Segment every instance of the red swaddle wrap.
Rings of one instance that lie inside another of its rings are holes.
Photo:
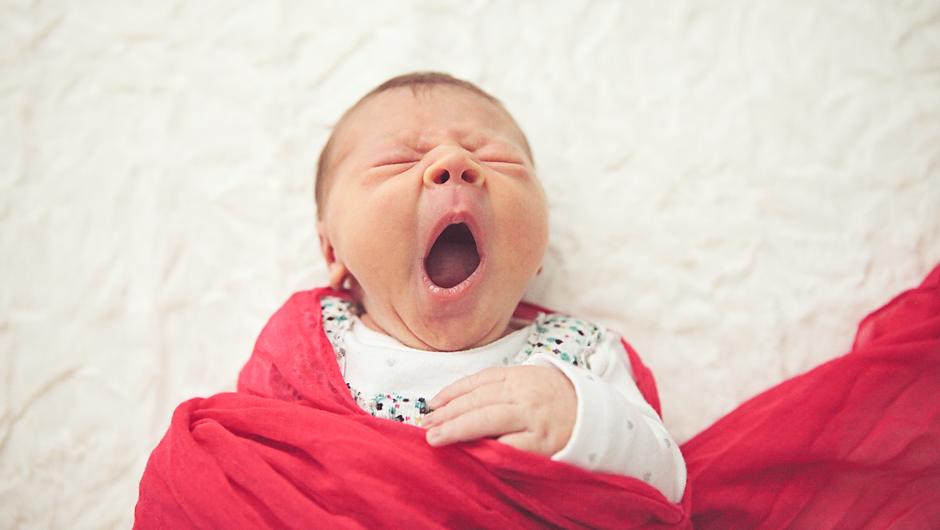
[[[423,429],[369,416],[354,404],[336,364],[334,352],[322,331],[319,296],[338,294],[325,289],[295,294],[269,321],[239,378],[238,392],[187,401],[176,409],[168,433],[153,452],[141,481],[135,528],[547,528],[692,528],[821,528],[928,528],[940,519],[940,267],[917,289],[910,290],[862,321],[852,353],[786,382],[749,401],[683,446],[690,477],[681,505],[670,504],[656,489],[637,479],[589,472],[489,440],[433,449],[426,444]],[[639,389],[656,410],[660,410],[652,376],[628,346]],[[524,317],[537,309],[524,303],[517,313]]]
[[[333,349],[322,330],[319,297],[341,293],[321,289],[295,294],[271,319],[256,342],[254,353],[240,375],[237,392],[184,402],[175,412],[168,433],[154,451],[141,482],[135,528],[415,528],[438,527],[479,528],[689,528],[687,488],[683,506],[669,503],[657,489],[635,478],[589,472],[489,440],[432,449],[426,442],[424,429],[370,416],[355,404],[338,369]],[[659,411],[653,377],[631,349],[627,348],[640,391]],[[516,312],[521,318],[532,317],[539,308],[523,303]]]

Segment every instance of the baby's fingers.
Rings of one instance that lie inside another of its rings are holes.
[[[473,410],[443,422],[430,428],[427,432],[427,440],[430,445],[437,447],[459,442],[475,440],[486,437],[497,437],[523,430],[525,426],[524,415],[518,410],[518,406],[510,404],[498,404]]]
[[[459,396],[471,393],[476,389],[482,386],[503,381],[505,380],[507,368],[501,367],[494,367],[485,369],[469,376],[461,378],[443,389],[427,403],[433,409],[437,409],[446,405]]]
[[[433,412],[424,418],[422,425],[427,429],[439,424],[446,422],[475,410],[495,405],[512,403],[513,401],[510,389],[503,383],[492,383],[474,388],[471,392],[459,395],[451,400],[445,405],[436,407]]]

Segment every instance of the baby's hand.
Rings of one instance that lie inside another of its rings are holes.
[[[563,448],[569,440],[574,427],[577,409],[577,397],[571,381],[558,369],[527,365],[510,367],[489,368],[457,381],[440,391],[428,404],[435,410],[423,419],[421,426],[427,429],[427,442],[434,447],[486,437],[491,437],[516,448],[550,457]]]

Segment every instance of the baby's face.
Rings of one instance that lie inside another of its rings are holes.
[[[321,245],[333,279],[349,278],[352,292],[364,307],[363,322],[414,348],[447,351],[467,349],[492,342],[505,334],[512,314],[525,289],[541,267],[548,240],[548,217],[545,193],[534,172],[521,132],[502,108],[480,96],[455,86],[439,85],[414,91],[406,86],[376,94],[357,108],[334,138],[331,179],[319,226]]]

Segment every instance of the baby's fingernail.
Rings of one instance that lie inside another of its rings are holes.
[[[433,413],[429,413],[422,418],[420,425],[426,429],[428,429],[432,427],[434,423]]]
[[[441,434],[440,429],[432,428],[427,431],[426,438],[429,444],[433,445],[436,442],[441,439]]]

